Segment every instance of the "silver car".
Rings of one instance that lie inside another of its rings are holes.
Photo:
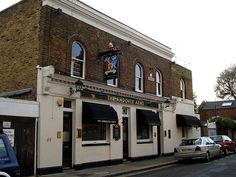
[[[183,139],[181,144],[177,147],[174,150],[174,155],[175,159],[180,161],[190,159],[205,159],[206,161],[210,161],[211,158],[219,156],[222,156],[222,153],[221,146],[215,143],[211,138],[207,137],[198,137],[200,138],[188,139]]]

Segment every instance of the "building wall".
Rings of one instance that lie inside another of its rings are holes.
[[[0,67],[1,73],[0,77],[1,83],[0,92],[6,92],[18,90],[26,88],[33,88],[33,92],[29,95],[25,97],[26,99],[35,100],[36,92],[36,69],[37,63],[39,56],[39,24],[41,4],[41,0],[24,0],[16,5],[5,10],[0,13],[0,38],[1,36],[0,45],[0,57],[1,55],[0,63]]]
[[[185,98],[189,100],[193,100],[193,96],[192,79],[192,74],[191,70],[189,70],[177,64],[172,64],[171,71],[172,77],[171,81],[172,83],[171,87],[172,91],[172,96],[181,97],[180,90],[180,80],[182,79],[184,81],[185,85]]]
[[[139,47],[135,45],[128,46],[127,42],[81,21],[65,14],[58,14],[56,9],[46,6],[41,6],[41,0],[25,0],[6,10],[2,11],[0,15],[1,28],[1,48],[0,53],[2,57],[0,68],[2,72],[1,79],[2,83],[0,88],[0,92],[12,91],[30,87],[34,89],[31,94],[25,97],[27,99],[36,99],[36,65],[45,66],[52,65],[56,68],[56,72],[61,74],[70,75],[70,71],[71,45],[72,41],[76,40],[82,43],[86,50],[86,79],[100,82],[104,82],[103,75],[103,62],[97,58],[98,51],[103,51],[107,49],[109,42],[113,42],[117,48],[121,49],[120,62],[119,87],[128,90],[134,90],[134,72],[135,64],[139,62],[142,66],[144,70],[144,92],[155,94],[156,89],[155,82],[148,80],[150,73],[155,77],[156,71],[159,70],[163,77],[163,95],[168,97],[173,95],[178,97],[179,93],[179,79],[182,78],[186,81],[186,99],[192,99],[192,95],[191,72],[181,66],[173,65],[170,61]]]
[[[205,121],[208,120],[213,117],[218,116],[227,117],[231,118],[236,119],[236,113],[235,115],[236,109],[232,108],[229,109],[219,109],[205,110],[201,110],[199,111],[200,113],[201,120]]]
[[[163,152],[161,153],[166,154],[173,153],[175,147],[178,146],[183,138],[182,135],[182,127],[177,127],[176,118],[176,114],[181,114],[195,116],[199,118],[199,115],[194,114],[194,105],[192,100],[184,100],[184,101],[180,98],[176,98],[177,102],[164,110],[163,111],[162,119],[163,125],[162,124],[163,137],[163,141],[162,139],[163,145],[162,146]],[[189,128],[186,128],[187,132],[187,137],[184,138],[192,138],[199,137],[201,136],[201,132],[200,128],[191,127],[187,127]],[[170,132],[170,137],[169,134],[169,130]]]
[[[45,92],[44,88],[48,86],[48,84],[45,85],[45,79],[53,73],[53,67],[47,67],[45,68],[39,69],[38,80],[38,101],[44,104],[40,107],[40,115],[41,115],[39,123],[38,136],[37,169],[52,168],[60,168],[62,165],[62,155],[63,151],[62,146],[63,141],[62,137],[57,135],[63,133],[63,113],[66,109],[56,103],[60,99],[68,99],[72,101],[73,127],[72,136],[72,165],[79,166],[89,163],[105,161],[114,161],[123,159],[123,143],[122,120],[122,108],[125,107],[129,109],[128,121],[129,131],[128,129],[129,139],[129,158],[137,158],[157,155],[157,127],[153,125],[151,133],[151,142],[147,143],[137,143],[136,114],[136,109],[147,109],[156,112],[157,110],[153,108],[143,107],[118,103],[114,103],[103,100],[81,98],[79,92],[70,97],[68,96],[69,85],[65,85],[63,82],[50,84],[50,92]],[[82,102],[88,102],[108,105],[112,106],[117,113],[118,117],[118,123],[121,127],[121,136],[119,140],[114,140],[113,138],[112,123],[110,126],[109,138],[108,139],[109,145],[90,145],[84,144],[81,137],[76,137],[77,131],[78,129],[82,129]]]
[[[121,49],[119,73],[119,83],[118,87],[129,90],[134,90],[134,81],[135,79],[134,74],[135,64],[139,62],[142,66],[144,71],[144,92],[147,93],[155,94],[156,90],[155,81],[149,81],[148,76],[152,73],[153,77],[156,78],[156,71],[159,70],[163,77],[163,95],[168,97],[172,95],[179,96],[179,79],[184,78],[186,85],[186,99],[192,99],[192,91],[191,93],[192,86],[191,82],[192,76],[190,71],[180,66],[174,65],[168,60],[154,54],[134,45],[128,46],[127,42],[81,21],[63,13],[59,16],[56,12],[56,9],[46,6],[43,7],[41,25],[43,29],[43,39],[41,44],[42,50],[42,61],[41,66],[53,65],[56,69],[56,73],[70,75],[70,71],[71,67],[70,63],[71,57],[71,45],[74,40],[78,41],[85,47],[86,55],[86,68],[85,79],[100,82],[105,82],[103,76],[103,61],[97,57],[99,51],[104,51],[108,49],[108,43],[113,42],[116,48]]]

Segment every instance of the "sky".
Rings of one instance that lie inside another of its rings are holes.
[[[121,0],[117,1],[105,0],[80,0],[83,2],[105,14],[125,24],[165,45],[169,46],[175,54],[174,61],[192,71],[193,83],[193,90],[197,98],[197,103],[200,104],[203,100],[208,101],[214,101],[218,100],[215,95],[214,90],[216,83],[216,79],[222,71],[234,64],[236,64],[236,54],[235,50],[236,44],[236,1],[234,0],[144,0]],[[12,4],[17,2],[20,0],[0,0],[0,11]]]

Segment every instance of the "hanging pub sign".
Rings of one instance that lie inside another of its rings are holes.
[[[114,79],[118,77],[118,66],[119,54],[119,50],[110,50],[103,52],[99,53],[99,57],[102,57],[103,61],[104,74],[104,78],[105,80]]]

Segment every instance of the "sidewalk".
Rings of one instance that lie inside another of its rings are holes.
[[[163,157],[158,157],[153,159],[137,161],[133,162],[128,161],[121,164],[115,165],[98,167],[94,168],[89,168],[81,170],[74,170],[72,169],[68,170],[64,170],[63,173],[52,174],[48,175],[41,175],[41,177],[96,177],[109,177],[114,176],[123,175],[135,172],[137,172],[163,166],[169,165],[177,162],[174,158],[173,156],[161,156]]]

